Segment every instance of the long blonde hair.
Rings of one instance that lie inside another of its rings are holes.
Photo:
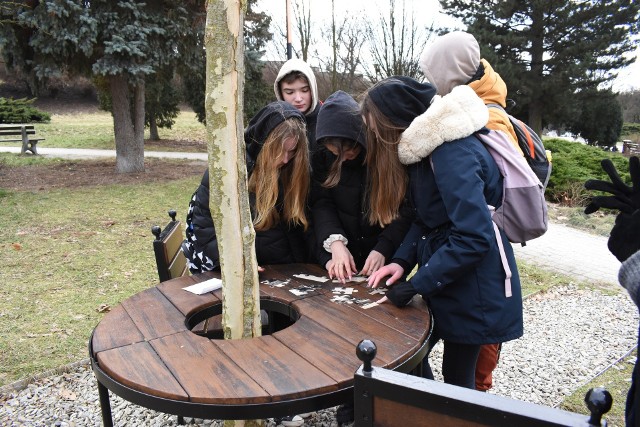
[[[368,173],[369,207],[367,214],[370,224],[384,226],[390,223],[399,216],[399,209],[404,199],[408,183],[408,176],[404,165],[400,163],[398,155],[398,144],[401,135],[405,128],[394,125],[387,117],[383,115],[369,96],[365,94],[361,107],[362,114],[366,124],[367,150],[366,160]]]
[[[306,201],[310,184],[310,174],[308,146],[305,123],[296,118],[290,118],[277,125],[270,133],[257,157],[255,166],[248,181],[248,190],[255,194],[255,201],[254,226],[257,231],[269,230],[280,221],[280,215],[276,207],[279,191],[279,181],[284,191],[282,212],[285,220],[294,225],[302,225],[306,231],[309,224],[305,213]],[[284,141],[291,137],[296,140],[295,150],[290,161],[282,167],[276,166],[284,154]]]

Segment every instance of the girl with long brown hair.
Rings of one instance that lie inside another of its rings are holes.
[[[442,374],[446,383],[475,389],[475,365],[481,345],[512,340],[521,336],[523,331],[521,289],[512,247],[503,232],[493,225],[489,206],[499,207],[502,200],[503,180],[495,162],[475,133],[482,132],[488,120],[488,111],[481,99],[467,86],[458,86],[449,94],[440,98],[432,85],[420,83],[411,78],[398,76],[383,80],[367,92],[362,103],[362,113],[368,129],[368,166],[371,172],[370,218],[383,224],[396,217],[407,184],[408,195],[415,209],[415,220],[391,262],[371,275],[368,282],[373,288],[385,282],[390,288],[380,302],[390,301],[398,306],[404,306],[417,294],[421,294],[433,312],[434,328],[429,343],[429,351],[441,338],[444,342]],[[509,289],[502,258],[510,267],[512,275]],[[433,378],[427,356],[424,360],[423,367],[427,377]],[[415,274],[405,281],[407,274],[415,267]]]
[[[399,246],[411,222],[411,212],[409,208],[398,209],[397,217],[384,224],[377,221],[370,221],[366,213],[368,209],[367,168],[365,161],[367,154],[366,136],[358,103],[348,93],[337,91],[328,97],[320,108],[316,131],[319,154],[314,157],[313,178],[315,183],[312,208],[314,227],[318,244],[318,262],[326,268],[330,277],[339,279],[344,283],[357,273],[368,276],[383,266],[388,261]]]
[[[252,118],[244,134],[246,147],[249,198],[256,236],[255,246],[258,263],[262,265],[313,261],[310,240],[311,233],[307,204],[310,182],[309,152],[304,117],[297,109],[282,100],[267,105]],[[207,169],[200,185],[193,195],[189,207],[186,225],[186,239],[182,245],[192,273],[211,270],[220,266],[216,235],[209,207],[209,174]]]

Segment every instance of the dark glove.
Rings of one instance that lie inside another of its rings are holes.
[[[619,261],[623,262],[640,249],[640,208],[631,214],[622,211],[616,218],[615,224],[611,231],[608,243],[608,247],[611,252]]]
[[[613,164],[610,159],[603,159],[601,163],[603,170],[611,177],[611,182],[599,180],[587,180],[584,185],[586,189],[605,192],[613,194],[613,196],[594,196],[585,209],[585,214],[589,214],[594,212],[601,208],[615,209],[625,213],[630,214],[640,208],[640,159],[634,156],[629,159],[629,170],[632,183],[631,187],[625,184],[620,177]]]
[[[398,307],[402,307],[406,306],[417,292],[410,282],[399,282],[389,288],[385,295],[394,305]]]

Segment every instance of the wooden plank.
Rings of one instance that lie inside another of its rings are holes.
[[[213,341],[230,359],[234,361],[271,395],[273,401],[287,400],[327,393],[338,389],[336,382],[272,336],[265,336],[250,339],[220,340]]]
[[[22,129],[23,127],[27,129],[33,129],[34,127],[34,125],[30,124],[0,124],[0,129]]]
[[[179,251],[171,262],[168,268],[170,277],[173,278],[177,278],[185,275],[188,273],[187,266],[187,261],[182,251]]]
[[[188,332],[184,332],[149,342],[190,397],[190,401],[213,404],[251,404],[268,402],[272,399],[267,392],[252,379],[253,371],[248,373],[242,370],[215,345],[215,341],[200,337]]]
[[[7,135],[11,136],[16,135],[22,135],[22,129],[19,127],[15,129],[7,128],[0,128],[0,135]],[[27,135],[35,135],[35,130],[33,129],[28,129],[25,131]]]
[[[355,347],[362,339],[366,338],[375,342],[378,348],[376,359],[385,361],[384,367],[395,367],[409,355],[413,354],[421,347],[421,342],[379,321],[370,315],[366,315],[343,304],[335,303],[329,300],[334,296],[319,295],[313,298],[303,299],[293,303],[294,309],[349,341]]]
[[[147,340],[157,338],[186,330],[185,317],[157,288],[150,288],[139,293],[123,301],[122,305],[133,321],[136,326]]]
[[[105,373],[115,380],[133,389],[159,397],[182,401],[188,401],[188,395],[164,364],[148,342],[142,342],[97,353],[97,360],[100,367]]]
[[[449,415],[440,413],[424,408],[407,405],[396,401],[375,397],[373,406],[374,420],[373,424],[377,427],[402,427],[406,426],[425,427],[433,426],[446,427],[480,427],[488,425],[459,418],[454,414]]]
[[[185,276],[178,279],[163,282],[157,285],[158,290],[181,312],[185,318],[193,314],[221,301],[221,292],[216,290],[217,294],[213,293],[208,293],[201,295],[197,295],[183,289],[183,288],[191,285],[214,277],[214,275],[208,272],[192,276]]]
[[[340,388],[350,386],[353,382],[353,375],[362,362],[357,358],[354,344],[306,316],[303,316],[295,322],[295,326],[284,329],[273,334],[272,336],[298,354],[327,375],[334,379]],[[384,359],[375,359],[384,363]]]
[[[173,227],[166,236],[163,237],[164,255],[168,265],[169,265],[179,251],[181,252],[181,246],[183,239],[184,234],[180,222],[177,220]]]
[[[143,341],[144,337],[137,328],[128,314],[120,304],[111,309],[110,313],[107,313],[96,327],[93,333],[92,346],[94,354],[110,349],[128,345]],[[113,332],[118,330],[118,334]]]

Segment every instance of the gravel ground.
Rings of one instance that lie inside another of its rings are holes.
[[[624,291],[603,293],[596,290],[584,290],[574,286],[568,286],[531,296],[524,301],[525,336],[520,339],[504,344],[499,365],[494,374],[494,387],[491,393],[554,407],[566,396],[616,362],[636,345],[638,325],[638,310]],[[3,387],[0,396],[0,426],[97,426],[102,424],[95,378],[87,364],[80,364],[63,373],[49,375],[31,382],[22,389],[16,385]],[[176,417],[138,407],[112,395],[112,407],[115,426],[176,426]],[[337,426],[334,408],[314,413],[304,424],[309,426]],[[222,426],[221,422],[186,418],[187,425]],[[432,366],[437,379],[441,348],[438,344],[432,355]],[[273,427],[274,421],[269,419],[266,426]]]

